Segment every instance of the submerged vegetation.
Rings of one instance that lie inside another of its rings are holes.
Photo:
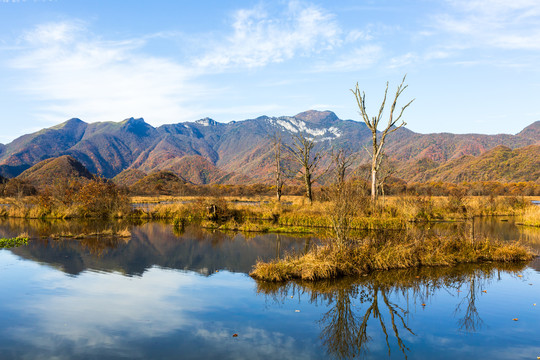
[[[17,247],[28,244],[28,237],[16,237],[14,238],[0,238],[0,248],[10,248]]]

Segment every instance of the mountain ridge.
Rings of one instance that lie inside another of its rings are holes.
[[[293,116],[270,117],[266,116],[226,123],[221,123],[209,118],[154,127],[141,118],[128,118],[119,122],[87,123],[75,117],[55,126],[21,136],[8,144],[0,145],[0,176],[15,177],[44,159],[68,155],[80,162],[91,172],[112,178],[129,168],[149,174],[163,170],[173,171],[181,178],[193,183],[270,182],[272,178],[271,135],[278,134],[288,143],[295,134],[303,133],[316,142],[315,150],[324,153],[322,165],[327,166],[330,161],[330,153],[332,149],[346,148],[356,156],[356,163],[366,162],[368,156],[364,149],[371,142],[371,132],[364,123],[352,120],[341,120],[331,111],[308,110]],[[491,135],[439,133],[423,134],[402,127],[388,138],[386,153],[399,164],[398,174],[408,181],[418,179],[416,172],[428,165],[431,170],[467,155],[478,157],[498,146],[507,146],[510,150],[540,144],[540,120],[526,127],[516,135],[506,134]]]

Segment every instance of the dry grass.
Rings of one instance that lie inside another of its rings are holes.
[[[91,237],[119,238],[130,238],[132,234],[130,230],[126,226],[126,228],[118,230],[110,229],[104,229],[99,231],[89,232],[74,232],[67,230],[62,231],[49,234],[48,237],[55,239],[65,238],[78,239],[85,239]]]
[[[235,229],[246,231],[267,231],[271,227],[288,228],[322,228],[329,229],[333,227],[332,214],[333,203],[329,201],[316,201],[310,206],[302,196],[284,196],[282,203],[277,203],[272,196],[245,197],[241,196],[214,197],[172,196],[140,196],[131,198],[131,203],[152,204],[146,208],[141,208],[125,213],[115,212],[109,215],[113,218],[169,219],[182,224],[206,221],[215,222],[207,226],[214,228]],[[354,230],[367,229],[404,229],[408,222],[423,222],[466,219],[473,216],[510,215],[523,216],[523,224],[538,226],[539,221],[535,212],[539,208],[530,203],[531,197],[476,197],[454,196],[429,197],[425,196],[391,196],[385,198],[378,207],[374,208],[368,204],[361,203],[350,216],[347,226]],[[75,206],[58,206],[53,209],[48,209],[37,205],[36,201],[30,198],[23,202],[12,199],[4,199],[6,203],[11,203],[10,207],[0,207],[0,216],[26,218],[52,218],[63,219],[80,217],[80,209]],[[213,219],[209,217],[208,207],[213,204],[220,208],[220,215]],[[271,221],[271,224],[261,225],[260,221]],[[236,223],[225,225],[232,220]]]
[[[150,203],[171,202],[175,203],[190,202],[194,202],[200,199],[209,200],[216,198],[212,196],[172,196],[160,195],[158,196],[131,196],[131,203]],[[230,203],[241,202],[251,202],[255,201],[262,202],[275,202],[275,196],[222,196],[220,198]],[[282,196],[282,202],[287,203],[291,203],[294,205],[300,205],[304,204],[304,200],[302,196]]]
[[[411,289],[421,296],[423,302],[429,294],[425,289],[444,287],[450,289],[459,289],[461,285],[473,279],[491,278],[501,271],[507,272],[517,276],[527,267],[525,262],[485,262],[480,264],[462,264],[450,267],[444,266],[418,267],[385,271],[374,271],[369,276],[351,277],[342,277],[338,279],[326,279],[318,281],[309,281],[297,279],[287,282],[265,281],[257,281],[257,293],[275,296],[290,297],[290,292],[296,290],[302,293],[307,291],[313,298],[323,294],[331,294],[342,290],[375,283],[386,289],[393,288],[399,290]]]
[[[289,256],[282,260],[275,260],[267,263],[258,261],[250,275],[256,279],[268,281],[286,281],[291,279],[312,280],[330,279],[345,276],[356,276],[378,270],[398,269],[425,266],[446,266],[463,263],[476,263],[488,261],[499,261],[506,262],[531,260],[535,256],[530,250],[516,243],[507,243],[485,240],[473,242],[465,238],[432,237],[420,240],[407,237],[403,239],[392,239],[385,241],[365,241],[340,251],[330,245],[322,245],[301,256]]]
[[[261,196],[253,198],[232,196],[228,197],[166,197],[154,198],[155,201],[175,201],[171,204],[158,204],[148,210],[139,210],[136,216],[145,218],[174,219],[179,223],[203,222],[205,227],[229,230],[259,231],[266,232],[270,227],[313,228],[324,228],[329,229],[333,227],[332,216],[333,203],[329,201],[314,201],[312,205],[302,202],[303,197],[286,197],[283,203],[277,203],[273,198]],[[397,196],[388,198],[376,208],[366,205],[359,206],[350,217],[348,225],[351,230],[370,229],[404,229],[408,222],[426,222],[446,220],[460,220],[478,216],[503,215],[521,215],[531,207],[530,199],[519,197],[466,197],[454,196],[444,197]],[[212,204],[216,204],[221,210],[221,215],[216,219],[210,219],[207,208]],[[136,201],[150,201],[153,199],[138,197]],[[261,224],[260,221],[272,221],[272,224]]]
[[[540,206],[536,205],[528,208],[525,210],[521,218],[520,224],[523,225],[540,227]]]

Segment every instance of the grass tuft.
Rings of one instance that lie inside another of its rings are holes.
[[[311,280],[331,279],[346,276],[357,276],[380,270],[399,269],[426,266],[446,266],[464,263],[479,263],[489,261],[514,262],[531,260],[535,255],[522,245],[515,243],[509,243],[485,240],[474,242],[465,238],[445,237],[436,236],[420,240],[409,237],[384,241],[367,241],[342,249],[328,245],[317,246],[306,254],[301,256],[290,255],[283,259],[266,262],[258,261],[250,275],[259,280],[278,282],[292,279]]]

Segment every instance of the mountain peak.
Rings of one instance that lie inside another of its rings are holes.
[[[57,130],[66,128],[67,129],[71,128],[75,128],[80,125],[85,124],[87,124],[85,122],[78,118],[72,118],[60,124],[50,127],[50,129],[52,129]]]
[[[219,124],[218,122],[210,118],[206,117],[205,118],[195,121],[196,124],[199,124],[205,126],[215,126]]]
[[[294,116],[294,118],[310,123],[317,124],[326,123],[330,123],[339,120],[335,113],[327,110],[325,111],[312,110],[308,110],[300,113]]]
[[[154,129],[152,126],[145,122],[144,118],[135,118],[131,117],[131,118],[126,119],[119,124],[123,124],[122,128],[129,132],[130,132],[138,136],[149,136],[150,131]]]
[[[540,121],[537,121],[526,127],[520,132],[517,135],[539,141],[540,137]]]
[[[121,122],[122,124],[126,125],[131,124],[129,125],[142,124],[147,124],[144,119],[145,118],[137,118],[131,117],[126,119]]]

